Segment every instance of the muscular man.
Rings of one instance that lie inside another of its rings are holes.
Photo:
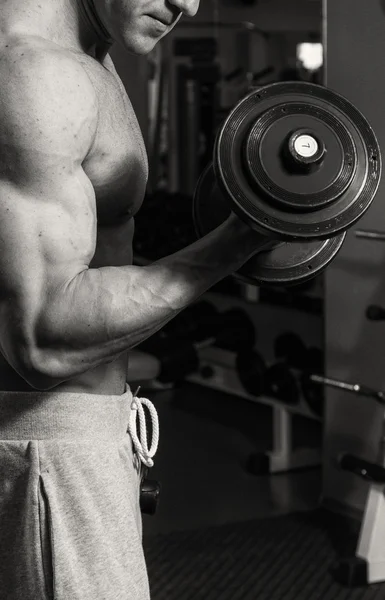
[[[126,386],[127,352],[155,332],[218,281],[238,268],[258,250],[254,234],[234,216],[205,238],[171,256],[144,267],[132,266],[133,218],[143,199],[147,176],[147,159],[138,123],[107,51],[114,40],[130,52],[145,54],[171,30],[182,14],[191,17],[198,11],[198,0],[0,0],[0,343],[1,356],[0,401],[0,596],[6,600],[145,600],[150,597],[142,549],[139,504],[140,464],[127,431],[129,419],[138,406]]]

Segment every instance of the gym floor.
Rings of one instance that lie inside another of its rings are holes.
[[[179,389],[163,391],[141,391],[141,395],[149,397],[156,406],[160,421],[160,443],[154,466],[149,476],[161,482],[162,490],[157,515],[143,517],[145,535],[184,530],[196,530],[202,527],[243,521],[313,509],[318,505],[321,489],[321,468],[315,468],[304,471],[260,476],[251,475],[246,468],[248,458],[252,453],[267,451],[272,448],[272,412],[270,407],[245,401],[226,394],[185,383]],[[305,436],[321,438],[320,425],[315,422],[304,419],[300,425]]]

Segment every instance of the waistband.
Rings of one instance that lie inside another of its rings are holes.
[[[0,439],[5,440],[82,440],[91,439],[95,441],[114,441],[126,435],[132,409],[133,395],[128,385],[126,391],[123,395],[101,395],[82,393],[72,393],[51,391],[45,392],[0,392]]]

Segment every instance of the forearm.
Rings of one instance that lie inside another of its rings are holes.
[[[41,316],[38,331],[37,345],[57,364],[57,376],[66,379],[113,359],[123,352],[135,346],[149,337],[221,279],[241,267],[257,250],[257,236],[235,218],[230,220],[204,238],[176,253],[144,267],[131,266],[90,269],[83,271],[55,295],[51,296]]]

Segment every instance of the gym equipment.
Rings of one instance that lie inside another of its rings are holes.
[[[372,462],[348,453],[344,453],[337,457],[338,466],[343,470],[351,472],[371,483],[367,499],[359,538],[355,555],[342,558],[337,566],[335,574],[339,581],[347,585],[363,585],[369,582],[383,581],[383,565],[385,557],[383,543],[385,527],[383,516],[385,512],[385,498],[384,494],[385,478],[385,425],[380,440],[377,460]],[[361,396],[372,399],[383,408],[385,404],[385,392],[357,383],[352,383],[312,374],[311,378],[314,383],[329,386]]]
[[[355,232],[355,236],[359,238],[372,240],[379,241],[385,241],[385,233],[383,232],[376,231],[362,230],[356,230]]]
[[[249,474],[258,476],[270,473],[286,472],[288,471],[306,467],[317,466],[321,463],[321,436],[314,430],[316,445],[309,447],[308,443],[304,443],[298,444],[298,437],[294,425],[294,416],[292,407],[288,408],[285,404],[272,403],[273,415],[273,446],[271,450],[267,452],[258,452],[250,454],[246,462],[246,469]]]
[[[276,337],[274,344],[274,354],[277,360],[282,360],[292,367],[302,367],[306,360],[306,346],[298,335],[293,332],[285,332]]]
[[[158,481],[154,480],[150,480],[146,478],[146,471],[142,478],[140,486],[140,508],[142,513],[149,515],[154,515],[156,512],[160,496],[161,487]]]
[[[263,360],[257,352],[253,350],[237,354],[236,367],[239,379],[244,388],[248,393],[258,396],[264,394],[270,397],[277,399],[286,404],[293,405],[300,404],[301,396],[314,414],[322,417],[324,404],[323,389],[313,377],[323,372],[323,351],[315,347],[307,348],[300,338],[292,332],[287,332],[277,337],[275,344],[275,354],[278,361],[267,368]],[[290,344],[291,340],[293,344],[294,352]]]
[[[384,537],[384,522],[383,518],[385,507],[384,490],[385,486],[384,449],[384,437],[382,436],[377,462],[372,462],[348,453],[341,454],[337,459],[339,469],[353,473],[366,481],[370,482],[370,486],[355,554],[342,557],[337,566],[335,574],[338,580],[345,585],[356,586],[383,580]]]
[[[384,485],[385,485],[385,468],[379,464],[373,463],[350,454],[342,454],[338,459],[338,465],[342,470],[349,471],[361,477],[366,480]]]
[[[184,61],[176,66],[176,101],[174,109],[176,120],[176,132],[178,148],[182,150],[175,157],[177,168],[177,188],[190,196],[194,194],[195,185],[204,165],[210,160],[214,144],[217,119],[216,115],[219,105],[219,83],[222,78],[220,64],[216,59],[217,51],[217,40],[213,37],[198,36],[185,39],[175,39],[173,45],[173,54],[175,58],[184,57]]]
[[[156,379],[162,383],[176,383],[182,381],[191,373],[199,370],[199,362],[198,349],[191,343],[179,343],[170,339],[165,341],[164,345],[160,345],[149,351],[154,353],[159,362],[159,373]]]
[[[219,312],[213,303],[203,300],[189,306],[181,312],[158,332],[158,335],[163,338],[173,338],[184,341],[189,340],[200,341],[208,337],[214,336],[214,330],[218,325],[218,316]]]
[[[381,153],[375,134],[363,116],[353,105],[340,95],[319,85],[302,82],[280,82],[254,90],[236,105],[221,127],[216,137],[212,164],[207,167],[199,179],[194,195],[193,216],[197,234],[200,238],[222,223],[233,211],[256,232],[256,246],[259,235],[262,248],[268,238],[272,243],[272,247],[257,254],[237,272],[236,276],[251,283],[282,285],[304,282],[318,274],[329,264],[341,247],[347,230],[366,212],[375,196],[381,176]]]
[[[287,404],[294,405],[300,403],[300,391],[298,382],[293,372],[287,364],[283,362],[278,362],[268,368],[265,375],[265,393],[270,396],[279,400]]]
[[[340,249],[345,238],[345,232],[326,240],[318,239],[277,243],[269,249],[263,249],[240,268],[233,276],[237,279],[247,283],[261,285],[280,285],[303,284],[322,272],[322,271],[336,255]],[[226,204],[223,196],[216,183],[214,172],[211,168],[203,173],[198,183],[194,197],[193,210],[193,217],[198,237],[202,237],[223,223],[230,214],[231,210]],[[261,238],[261,245],[266,243]]]
[[[224,351],[216,347],[206,347],[199,352],[200,366],[199,371],[189,374],[187,381],[240,397],[250,401],[267,405],[272,408],[273,423],[273,441],[272,448],[266,453],[257,452],[248,457],[246,467],[247,471],[254,475],[283,472],[295,469],[319,465],[321,461],[321,440],[319,420],[318,415],[313,414],[303,403],[296,405],[290,405],[266,394],[265,373],[266,369],[264,359],[255,351],[240,351],[236,354]],[[309,443],[302,438],[299,444],[299,432],[296,426],[298,414],[308,419],[310,431],[314,432]]]
[[[221,313],[209,302],[202,301],[197,304],[187,308],[161,330],[161,336],[172,340],[199,344],[200,347],[213,345],[231,351],[251,349],[255,345],[256,337],[255,326],[245,311],[239,308],[233,308]]]
[[[184,311],[156,334],[141,344],[140,349],[153,355],[157,358],[159,366],[156,379],[162,383],[168,383],[182,381],[190,374],[199,370],[199,350],[215,345],[230,352],[249,351],[254,346],[256,337],[254,325],[247,315],[242,309],[234,308],[221,313],[210,303],[202,301]]]
[[[325,403],[323,388],[318,385],[313,379],[313,377],[320,376],[324,370],[324,354],[322,350],[315,347],[307,348],[306,357],[306,361],[299,375],[300,386],[303,398],[311,411],[319,416],[322,416],[324,412],[324,401]]]
[[[245,391],[256,397],[263,394],[266,386],[265,379],[266,365],[264,360],[260,354],[254,350],[255,351],[243,350],[238,353],[236,357],[236,368],[239,379]]]
[[[384,545],[383,541],[385,528],[384,516],[385,512],[385,498],[384,494],[385,484],[385,421],[383,420],[382,430],[377,459],[373,462],[367,460],[348,453],[344,453],[337,457],[336,461],[340,469],[353,473],[357,475],[371,484],[369,489],[359,537],[355,554],[342,558],[337,566],[335,574],[339,581],[347,585],[363,585],[384,580],[383,569],[385,560]],[[318,384],[331,387],[357,395],[361,397],[371,398],[383,408],[385,407],[385,395],[383,391],[374,389],[359,383],[353,383],[312,374],[311,379]]]
[[[384,390],[382,341],[376,324],[366,321],[365,311],[369,303],[384,305],[380,292],[384,275],[383,242],[380,238],[356,236],[352,229],[337,268],[329,268],[325,279],[324,331],[328,355],[326,372],[333,377],[366,383]],[[355,101],[373,123],[379,139],[383,139],[385,124],[381,118],[376,122],[379,104],[378,70],[384,46],[384,38],[377,24],[383,18],[384,2],[363,4],[342,0],[326,0],[323,5],[327,16],[324,43],[327,50],[327,84]],[[359,518],[377,484],[371,485],[348,472],[338,472],[332,459],[343,450],[373,460],[373,446],[379,438],[383,412],[380,405],[370,400],[325,387],[326,400],[322,497],[324,505]],[[368,570],[366,584],[385,581],[385,558],[384,527],[385,523],[384,486],[372,517],[375,521],[373,532],[377,536],[378,545],[367,547],[366,557]],[[381,186],[376,201],[377,206],[371,208],[356,228],[384,232],[382,203],[384,190]],[[363,49],[371,46],[371,68],[367,69]],[[358,591],[346,595],[352,599]],[[364,537],[368,540],[366,526]],[[354,309],[345,309],[350,304]],[[344,40],[341,45],[342,31]]]
[[[287,363],[279,362],[271,366],[266,373],[266,393],[271,396],[291,405],[298,404],[302,398],[314,414],[322,416],[324,408],[323,389],[312,380],[313,373],[321,370],[321,365],[322,351],[316,348],[310,348],[307,353],[307,362],[295,369],[291,367]]]
[[[373,389],[367,386],[357,383],[352,383],[335,379],[329,377],[325,377],[317,374],[313,374],[309,376],[313,383],[331,387],[359,395],[360,396],[371,398],[381,405],[385,405],[385,392],[378,390]]]
[[[369,320],[376,321],[380,321],[385,320],[385,310],[384,308],[377,305],[369,305],[366,311],[366,318]]]

